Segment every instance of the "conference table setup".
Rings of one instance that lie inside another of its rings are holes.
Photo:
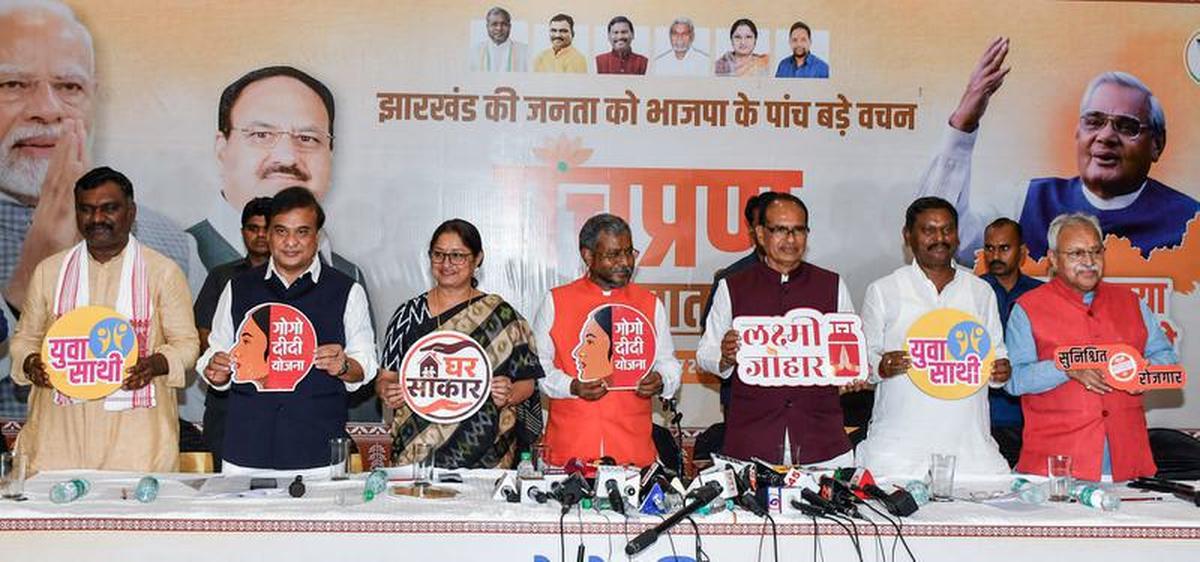
[[[375,558],[386,552],[422,560],[644,560],[648,561],[721,560],[954,560],[1011,557],[1046,560],[1066,556],[1096,560],[1124,560],[1153,553],[1158,560],[1183,559],[1200,547],[1200,525],[1194,493],[1182,484],[1178,495],[1106,484],[1101,489],[1123,499],[1114,511],[1071,502],[1046,502],[1044,496],[1029,499],[1013,492],[1014,477],[958,478],[949,501],[932,501],[904,517],[894,515],[916,508],[923,498],[897,507],[894,497],[904,494],[884,478],[876,488],[893,496],[886,501],[838,501],[836,488],[831,501],[836,511],[853,502],[857,517],[823,511],[805,488],[759,490],[760,503],[752,508],[742,495],[725,500],[724,480],[701,477],[681,503],[643,501],[639,507],[623,500],[622,513],[615,511],[603,490],[590,499],[585,479],[546,476],[546,480],[518,480],[512,470],[437,470],[429,483],[415,487],[410,466],[368,474],[352,474],[343,480],[303,480],[183,473],[155,475],[157,494],[148,494],[142,474],[94,471],[45,471],[27,480],[21,498],[0,500],[0,551],[19,555],[8,560],[156,560],[266,559],[309,560]],[[85,493],[74,500],[61,494],[76,480],[87,481]],[[385,491],[366,494],[382,475],[388,475]],[[832,480],[805,472],[828,487]],[[751,513],[761,508],[769,519]],[[1030,477],[1038,486],[1046,479]]]

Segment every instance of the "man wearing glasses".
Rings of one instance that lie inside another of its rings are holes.
[[[205,219],[186,229],[195,238],[199,258],[209,273],[216,267],[243,259],[240,214],[247,203],[256,197],[271,197],[284,188],[298,186],[308,189],[320,201],[329,193],[333,155],[335,106],[332,92],[316,78],[292,66],[272,66],[253,70],[228,85],[220,95],[215,148],[222,182],[219,197],[214,197]],[[332,249],[329,238],[324,232],[320,238],[319,258],[326,264],[342,272],[366,289],[366,279],[359,267]],[[373,393],[365,389],[351,398],[355,420],[378,420]],[[195,398],[201,384],[194,380],[185,393]]]
[[[1056,346],[1068,345],[1125,343],[1139,349],[1150,365],[1178,364],[1177,356],[1152,311],[1128,288],[1103,282],[1105,248],[1100,223],[1094,216],[1076,213],[1057,216],[1048,227],[1049,258],[1055,272],[1052,280],[1020,297],[1010,313],[1006,341],[1014,372],[1004,389],[1021,397],[1025,420],[1024,439],[1017,471],[1046,475],[1048,455],[1071,455],[1075,476],[1095,482],[1107,477],[1118,482],[1156,474],[1140,392],[1132,393],[1109,387],[1103,374],[1093,369],[1060,371],[1052,359]]]
[[[533,326],[539,359],[546,376],[537,383],[549,399],[549,414],[544,442],[548,447],[551,464],[562,465],[572,459],[591,461],[607,455],[620,464],[649,465],[656,459],[656,450],[652,435],[652,397],[671,398],[679,388],[682,368],[674,353],[669,322],[663,305],[653,293],[631,282],[638,253],[633,247],[630,228],[624,220],[611,214],[599,214],[587,220],[579,233],[580,256],[587,267],[586,275],[572,283],[552,289],[541,305]],[[634,308],[653,322],[656,335],[652,368],[633,390],[609,390],[606,379],[583,381],[580,375],[612,359],[611,325],[613,308],[605,305],[622,305]],[[607,342],[602,323],[603,311],[609,311]],[[579,350],[596,350],[592,357],[582,357]]]
[[[187,229],[197,241],[200,257],[207,270],[242,258],[239,213],[249,201],[257,197],[271,197],[285,187],[298,186],[307,188],[321,201],[330,191],[334,141],[333,130],[335,105],[332,93],[323,83],[305,72],[290,66],[272,66],[251,71],[225,88],[220,98],[215,146],[222,184],[219,198],[205,219]],[[365,286],[362,272],[352,263],[330,249],[327,237],[323,236],[320,258]]]
[[[719,281],[696,356],[700,368],[726,379],[735,374],[738,334],[732,327],[733,318],[740,316],[782,316],[794,308],[812,308],[824,313],[854,313],[854,307],[841,275],[803,261],[809,233],[807,208],[800,199],[789,193],[771,192],[761,195],[762,218],[755,227],[763,252],[762,259]],[[848,466],[853,464],[852,445],[845,432],[838,388],[831,386],[764,387],[747,384],[733,376],[722,453],[740,459],[759,458],[780,463],[785,455],[781,447],[786,433],[793,448],[798,447],[799,457],[791,460],[805,465]]]
[[[1016,216],[1029,236],[1026,241],[1031,259],[1040,259],[1048,253],[1045,235],[1050,221],[1061,213],[1081,212],[1096,216],[1105,232],[1129,239],[1147,258],[1155,248],[1179,246],[1188,223],[1200,210],[1200,202],[1149,177],[1151,166],[1160,159],[1166,144],[1165,114],[1159,101],[1138,78],[1122,72],[1105,72],[1092,79],[1083,94],[1075,135],[1078,176],[1071,178],[1040,178],[1031,180],[1015,201],[1009,193],[970,193],[971,158],[978,128],[991,96],[1000,88],[1010,68],[1002,67],[1009,48],[1008,40],[1000,37],[989,46],[973,73],[960,103],[950,119],[942,147],[926,171],[917,195],[935,195],[955,202],[962,217],[963,244],[959,256],[963,261],[974,262],[974,253],[982,244],[983,226],[998,216]]]

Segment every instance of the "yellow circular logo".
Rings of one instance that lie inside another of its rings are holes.
[[[49,329],[43,342],[41,356],[52,386],[63,394],[77,399],[90,400],[105,397],[120,388],[126,369],[134,365],[138,356],[138,343],[133,327],[125,317],[111,308],[100,306],[89,306],[75,309],[61,316]]]
[[[957,400],[973,395],[988,383],[994,358],[994,345],[985,327],[977,318],[961,310],[944,308],[932,311],[919,318],[908,330],[905,348],[912,363],[907,373],[914,384],[924,392],[933,397],[946,400]]]

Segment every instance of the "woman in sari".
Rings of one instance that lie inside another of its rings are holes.
[[[518,452],[527,448],[541,436],[542,412],[535,382],[544,375],[534,348],[534,338],[526,320],[499,296],[478,291],[474,273],[484,260],[480,234],[472,224],[459,218],[441,223],[433,234],[428,253],[435,282],[434,288],[400,305],[389,322],[381,351],[381,371],[376,382],[376,391],[381,400],[395,411],[392,425],[393,461],[399,464],[411,464],[416,443],[433,446],[435,465],[450,468],[509,468],[515,466]],[[452,330],[468,335],[484,349],[492,368],[491,395],[478,411],[461,422],[445,424],[432,423],[413,413],[404,400],[404,390],[399,381],[399,372],[406,353],[423,335],[442,330]]]
[[[757,40],[757,28],[753,21],[744,18],[736,20],[731,27],[730,34],[732,50],[726,53],[715,61],[715,75],[720,76],[734,77],[753,76],[767,76],[770,64],[769,55],[754,53]]]

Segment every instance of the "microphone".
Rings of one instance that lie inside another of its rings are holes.
[[[586,497],[592,497],[591,491],[588,487],[586,482],[580,474],[575,473],[560,483],[557,482],[552,485],[552,490],[550,497],[556,500],[561,504],[564,514]]]
[[[643,532],[626,544],[625,551],[628,556],[635,555],[656,542],[661,534],[675,525],[680,521],[694,513],[702,507],[710,503],[722,494],[723,488],[719,482],[711,481],[697,488],[694,494],[693,500],[678,511],[654,527]]]
[[[849,486],[843,482],[827,476],[821,476],[820,481],[822,492],[828,494],[831,503],[839,512],[852,517],[859,517],[857,506],[854,503],[859,500]]]
[[[526,496],[531,499],[540,504],[545,504],[548,499],[548,495],[536,486],[530,486],[527,490]]]
[[[830,514],[837,513],[840,511],[834,504],[822,497],[817,493],[807,488],[801,489],[801,497],[810,504],[823,512],[822,514]],[[793,501],[793,507],[796,507],[797,502]]]
[[[833,512],[830,512],[814,505],[800,501],[792,497],[790,503],[793,508],[798,510],[803,514],[810,517],[824,517]]]
[[[614,479],[609,479],[604,482],[607,489],[607,497],[609,501],[611,509],[624,516],[625,511],[624,498],[621,492],[620,487]]]
[[[889,494],[877,486],[872,475],[868,469],[860,468],[856,469],[840,469],[835,472],[835,479],[843,482],[851,488],[861,498],[871,498],[880,502],[890,514],[902,517],[910,516],[918,510],[919,506],[911,494],[902,489],[898,489],[894,492]]]
[[[752,513],[757,516],[766,518],[767,513],[767,509],[755,493],[754,471],[754,467],[747,465],[739,472],[735,472],[735,479],[739,493],[735,500],[736,505]]]

